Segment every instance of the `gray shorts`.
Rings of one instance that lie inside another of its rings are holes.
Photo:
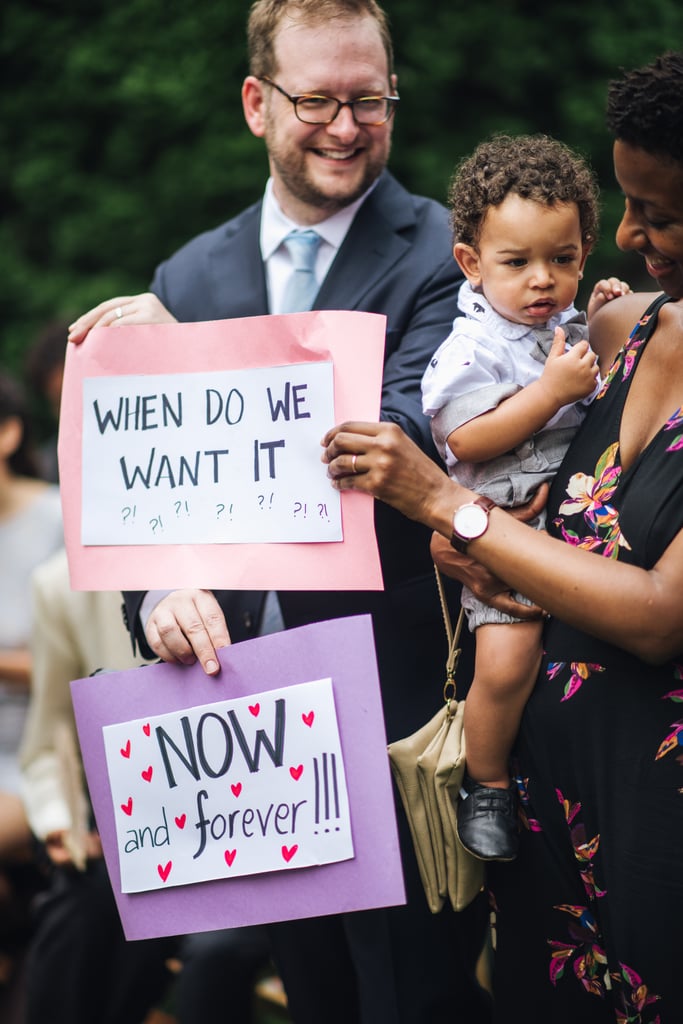
[[[467,587],[463,586],[461,602],[465,612],[469,628],[472,633],[479,626],[485,624],[512,624],[524,621],[489,606],[478,599]],[[514,593],[515,600],[530,606],[533,602],[520,593]]]

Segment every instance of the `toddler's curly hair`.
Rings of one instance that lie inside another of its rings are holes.
[[[595,175],[585,160],[563,143],[544,135],[513,136],[498,134],[479,144],[472,154],[459,163],[450,182],[448,199],[455,242],[463,242],[476,248],[485,214],[490,207],[500,205],[509,193],[547,205],[576,202],[579,212],[582,239],[585,244],[594,244],[597,239],[599,219],[598,204],[599,191]]]

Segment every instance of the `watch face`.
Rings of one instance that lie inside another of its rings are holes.
[[[479,537],[486,531],[488,524],[488,514],[483,508],[476,504],[467,504],[460,507],[456,512],[454,518],[454,528],[457,534],[468,541]]]

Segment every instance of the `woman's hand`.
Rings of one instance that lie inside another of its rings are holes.
[[[444,575],[456,579],[469,588],[480,601],[489,606],[522,620],[532,620],[540,618],[543,613],[538,606],[519,603],[514,596],[514,592],[502,581],[483,566],[468,555],[457,552],[441,534],[435,532],[432,536],[430,548],[434,563]]]
[[[521,604],[515,599],[513,590],[487,569],[468,555],[460,553],[454,549],[448,540],[438,533],[433,533],[430,548],[434,562],[445,575],[456,579],[468,587],[479,600],[488,605],[519,619],[530,620],[539,618],[543,613],[542,609],[536,605]],[[527,522],[536,518],[546,505],[549,489],[548,483],[541,485],[529,503],[508,511],[513,517],[523,522]]]
[[[92,328],[105,326],[114,327],[138,324],[173,323],[177,321],[153,293],[149,292],[133,296],[116,297],[101,303],[80,316],[69,328],[68,341],[77,344],[81,343]]]
[[[371,494],[397,509],[409,518],[420,521],[448,535],[453,508],[475,497],[473,493],[455,483],[394,423],[347,422],[331,429],[322,440],[324,451],[321,458],[328,466],[328,474],[337,490],[353,489]]]

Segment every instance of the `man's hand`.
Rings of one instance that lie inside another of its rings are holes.
[[[59,867],[73,866],[76,864],[69,840],[68,832],[64,830],[58,830],[48,834],[44,841],[46,851],[52,863]],[[87,861],[99,859],[103,856],[102,846],[98,832],[89,832],[85,837],[85,843],[83,853]]]
[[[146,638],[153,651],[164,661],[190,665],[198,659],[207,675],[215,675],[221,670],[215,650],[228,646],[231,641],[224,614],[214,594],[210,590],[186,589],[174,591],[162,598],[152,610],[145,627]]]
[[[116,297],[101,303],[80,316],[69,328],[68,341],[77,344],[81,343],[92,328],[105,326],[114,327],[138,324],[173,323],[177,321],[154,294],[149,292],[133,296]]]

